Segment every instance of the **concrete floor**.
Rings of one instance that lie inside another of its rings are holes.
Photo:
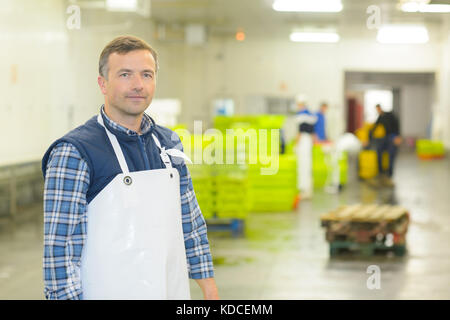
[[[252,213],[246,223],[245,237],[231,238],[225,234],[210,233],[209,237],[215,265],[216,280],[221,299],[450,299],[450,161],[446,159],[437,161],[419,161],[412,152],[401,152],[396,163],[395,189],[376,190],[357,180],[355,166],[350,166],[349,184],[339,194],[333,195],[317,190],[312,200],[301,202],[297,212],[281,213]],[[341,258],[330,259],[323,229],[320,225],[319,215],[343,204],[361,203],[400,204],[410,210],[411,222],[407,237],[408,253],[405,257]],[[0,229],[0,299],[43,299],[42,286],[42,226],[34,222],[17,227],[13,233]],[[367,289],[367,279],[372,275],[366,272],[370,265],[379,266],[381,273],[381,289]],[[192,299],[202,299],[201,292],[194,281],[191,282]]]

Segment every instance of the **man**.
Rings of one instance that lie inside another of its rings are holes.
[[[188,277],[196,280],[206,299],[218,299],[205,221],[198,205],[188,170],[184,161],[188,157],[174,147],[181,144],[178,136],[170,130],[158,125],[144,112],[151,102],[154,94],[158,65],[157,54],[146,42],[133,36],[122,36],[114,39],[106,46],[100,56],[98,83],[105,100],[99,114],[53,143],[43,157],[42,168],[45,179],[44,204],[44,257],[43,262],[46,299],[190,299]]]
[[[320,107],[319,111],[315,113],[315,114],[317,118],[317,122],[315,123],[314,130],[317,136],[318,141],[326,141],[327,139],[326,135],[325,114],[328,108],[328,107],[327,103],[323,102]]]
[[[311,199],[313,192],[312,169],[312,152],[314,136],[314,126],[317,120],[317,119],[307,108],[305,95],[300,94],[296,97],[296,101],[298,109],[296,116],[296,120],[298,127],[298,132],[296,140],[297,166],[297,181],[301,199]]]
[[[397,117],[391,112],[384,112],[380,104],[376,104],[376,108],[378,117],[373,127],[369,133],[369,137],[373,137],[374,132],[378,126],[382,126],[385,132],[385,136],[374,139],[377,153],[378,175],[378,179],[385,185],[390,187],[394,186],[392,179],[395,159],[398,147],[401,143],[402,139],[399,135],[399,123]],[[382,164],[382,156],[385,151],[387,151],[389,156],[389,165],[387,173],[384,170]]]

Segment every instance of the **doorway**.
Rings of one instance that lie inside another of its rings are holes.
[[[380,102],[384,111],[391,111],[398,117],[400,124],[400,133],[411,145],[417,138],[428,138],[430,135],[430,131],[432,116],[432,107],[435,99],[434,95],[435,77],[435,73],[413,73],[407,72],[403,73],[395,72],[363,72],[347,71],[345,74],[345,91],[347,131],[353,133],[360,128],[366,123],[373,123],[376,119],[376,114],[373,106]]]

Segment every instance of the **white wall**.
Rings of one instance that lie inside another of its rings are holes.
[[[210,113],[197,111],[209,106],[208,100],[217,95],[229,95],[235,98],[237,114],[246,112],[245,102],[248,96],[263,95],[294,96],[300,92],[305,93],[309,98],[309,103],[314,110],[323,99],[330,103],[331,136],[335,137],[344,130],[344,71],[433,72],[439,70],[441,65],[441,46],[438,42],[424,45],[382,45],[367,39],[356,39],[344,40],[337,44],[304,44],[292,43],[284,39],[269,41],[261,39],[251,40],[241,43],[232,40],[222,41],[215,39],[204,48],[185,48],[185,64],[191,71],[184,74],[186,78],[184,95],[182,99],[185,118],[192,122],[193,119],[206,120]],[[280,86],[282,82],[286,83],[287,89],[281,91]],[[222,60],[217,57],[223,55]]]
[[[156,98],[176,98],[182,100],[182,112],[180,120],[192,128],[193,120],[205,120],[204,129],[210,123],[212,113],[211,101],[216,98],[229,97],[235,100],[237,113],[245,113],[247,97],[260,95],[269,96],[293,97],[300,92],[308,94],[310,104],[314,109],[323,99],[330,103],[329,121],[331,138],[344,131],[344,71],[397,71],[438,72],[435,113],[442,122],[440,135],[450,147],[450,117],[449,78],[450,44],[448,22],[437,31],[445,35],[444,40],[434,39],[427,45],[382,45],[375,42],[375,32],[362,36],[354,34],[349,38],[344,37],[338,44],[301,44],[288,42],[288,35],[271,39],[260,36],[248,36],[245,42],[241,43],[229,38],[210,37],[208,43],[202,47],[189,47],[181,43],[167,43],[153,39],[154,23],[132,14],[108,14],[101,10],[82,10],[81,30],[67,30],[66,25],[68,1],[60,0],[2,0],[0,19],[2,50],[0,85],[0,125],[1,129],[0,152],[0,164],[39,158],[52,141],[74,127],[84,122],[97,112],[103,100],[97,85],[98,57],[105,44],[119,34],[134,34],[143,38],[156,48],[160,56],[160,71],[158,75]],[[17,69],[17,79],[14,83],[13,74]],[[283,90],[281,83],[287,85]]]
[[[438,83],[436,95],[438,96],[438,102],[433,108],[433,126],[432,135],[434,139],[439,139],[443,140],[447,149],[450,148],[450,18],[448,15],[442,26],[442,30],[443,38],[441,50],[442,53],[440,69],[438,71]]]
[[[431,105],[432,97],[429,87],[418,85],[407,85],[402,87],[400,94],[401,108],[401,119],[400,117],[401,132],[406,136],[424,138],[428,136],[428,132],[431,120],[431,115],[430,110],[433,106]]]
[[[136,15],[120,14],[109,14],[101,10],[81,10],[81,29],[68,29],[66,23],[69,16],[66,12],[69,2],[62,0],[2,0],[0,8],[0,38],[2,42],[2,59],[0,59],[0,126],[1,130],[0,151],[0,165],[28,161],[40,160],[48,146],[56,139],[75,127],[83,123],[98,112],[103,100],[97,84],[99,55],[105,44],[120,34],[131,33],[150,41],[148,35],[152,35],[152,23]],[[17,70],[16,81],[13,77],[14,70]]]
[[[68,61],[68,40],[65,28],[62,3],[58,0],[27,1],[7,0],[2,0],[0,11],[0,37],[2,43],[0,65],[0,126],[1,130],[0,149],[0,165],[20,161],[33,160],[43,152],[43,143],[48,140],[54,133],[67,128],[66,118],[67,104],[61,103],[71,92],[72,80],[69,76]]]

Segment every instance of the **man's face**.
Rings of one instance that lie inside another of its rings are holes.
[[[114,108],[119,112],[128,115],[136,116],[143,113],[151,103],[154,94],[156,83],[156,72],[155,61],[151,53],[147,50],[136,50],[124,54],[112,53],[108,59],[108,79],[99,76],[98,80],[101,90],[105,97],[105,101],[109,107]]]

